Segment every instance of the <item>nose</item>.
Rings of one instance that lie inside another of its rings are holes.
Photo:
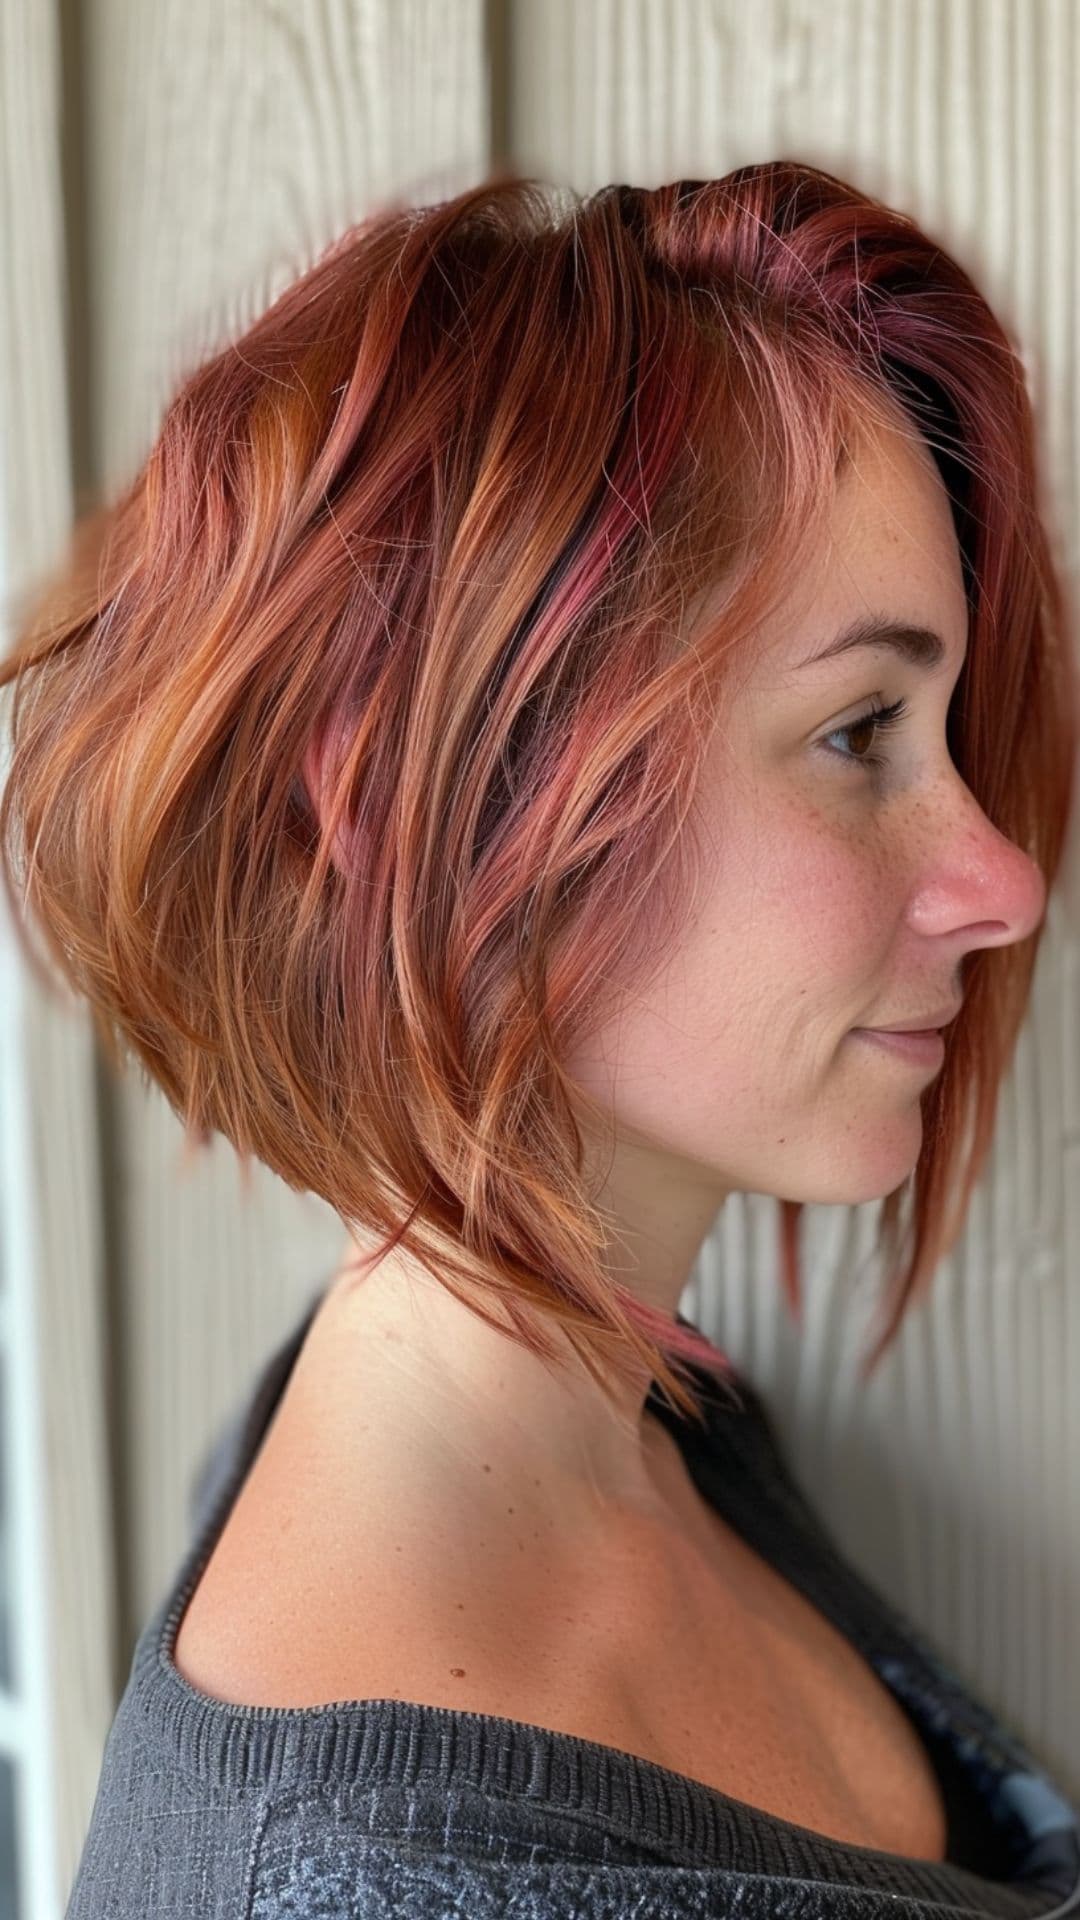
[[[963,797],[959,818],[935,815],[934,848],[912,898],[910,916],[914,927],[924,936],[958,935],[964,948],[1007,946],[1025,939],[1041,924],[1047,907],[1047,885],[1039,863],[996,828],[957,774],[957,785]]]

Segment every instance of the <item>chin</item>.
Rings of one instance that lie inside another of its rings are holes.
[[[895,1121],[881,1127],[875,1140],[869,1116],[861,1134],[857,1157],[842,1141],[838,1147],[831,1168],[816,1179],[810,1173],[803,1190],[784,1189],[789,1197],[817,1204],[858,1205],[883,1199],[909,1179],[918,1162],[923,1136],[920,1110],[916,1108],[913,1119],[899,1127]]]

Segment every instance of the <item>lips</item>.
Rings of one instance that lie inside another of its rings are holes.
[[[894,1057],[916,1065],[939,1067],[945,1058],[945,1041],[942,1032],[934,1029],[918,1029],[896,1030],[870,1028],[860,1029],[852,1029],[854,1034]]]
[[[892,1032],[940,1032],[954,1020],[961,1010],[959,1006],[952,1005],[943,1007],[933,1012],[888,1023],[884,1023],[879,1027],[862,1030]]]

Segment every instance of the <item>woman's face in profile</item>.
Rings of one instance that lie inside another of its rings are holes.
[[[1038,865],[994,828],[962,780],[949,753],[945,722],[966,654],[969,614],[949,501],[929,450],[900,424],[871,429],[838,482],[829,523],[794,597],[760,629],[760,651],[725,699],[697,795],[703,872],[692,918],[673,943],[670,961],[640,995],[628,987],[620,1009],[565,1064],[615,1116],[624,1139],[694,1163],[715,1181],[717,1200],[730,1190],[762,1191],[801,1201],[851,1203],[885,1195],[909,1176],[921,1146],[921,1097],[941,1063],[908,1059],[856,1030],[898,1024],[961,1004],[964,955],[1028,937],[1043,918],[1047,890]],[[872,616],[929,629],[941,638],[941,661],[927,667],[876,644],[806,664],[854,621]],[[876,733],[867,715],[904,703],[892,727]]]

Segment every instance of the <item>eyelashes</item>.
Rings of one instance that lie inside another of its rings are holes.
[[[863,753],[852,753],[826,744],[838,737],[869,733],[872,743],[899,725],[908,710],[908,702],[902,698],[887,706],[877,706],[852,721],[831,730],[821,743],[825,751],[849,765],[879,769],[887,765],[887,755],[877,752],[871,744],[871,750]]]

